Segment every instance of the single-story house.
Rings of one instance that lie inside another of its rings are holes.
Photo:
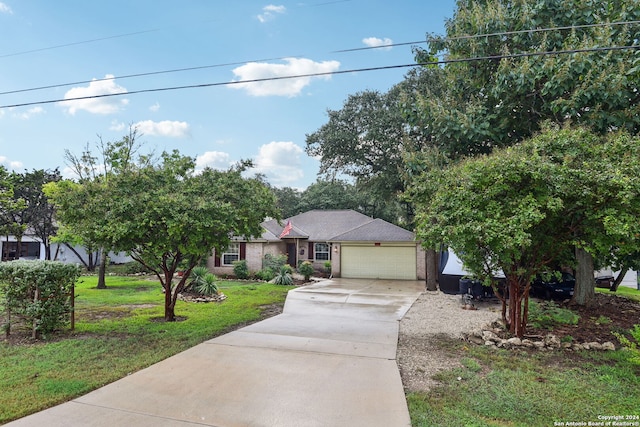
[[[208,261],[208,267],[216,275],[233,275],[233,261],[246,259],[249,271],[254,272],[261,270],[264,256],[268,254],[286,254],[290,265],[297,266],[300,261],[311,261],[317,271],[322,271],[327,260],[331,263],[331,272],[334,277],[424,280],[426,276],[426,261],[425,252],[416,240],[414,233],[380,219],[375,219],[352,210],[312,210],[280,221],[268,220],[261,224],[264,230],[260,237],[251,239],[236,236],[223,253],[214,254]]]

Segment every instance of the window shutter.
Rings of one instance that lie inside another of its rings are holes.
[[[217,252],[218,251],[215,251],[214,256],[214,266],[216,267],[220,267],[221,265],[221,261],[220,257]]]
[[[309,242],[308,245],[308,253],[309,251],[308,259],[313,260],[314,258],[314,244],[313,242]]]
[[[246,242],[242,242],[240,243],[239,252],[239,259],[241,260],[245,260],[246,258]]]

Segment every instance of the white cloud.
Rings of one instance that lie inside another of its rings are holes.
[[[2,2],[0,2],[0,13],[4,13],[11,14],[13,13],[12,9],[6,4]]]
[[[163,136],[177,138],[183,138],[189,136],[190,127],[187,122],[173,121],[165,121],[155,122],[151,120],[136,122],[133,127],[138,129],[138,131],[145,135]]]
[[[286,64],[276,64],[251,62],[233,69],[233,73],[238,77],[238,81],[255,80],[324,73],[330,73],[338,70],[340,66],[339,61],[330,61],[316,62],[303,58],[285,58]],[[270,80],[248,83],[241,83],[230,85],[231,88],[244,89],[252,96],[269,96],[273,95],[293,97],[299,95],[304,87],[308,86],[312,79],[319,79],[330,80],[331,74],[318,76]]]
[[[149,107],[149,110],[153,112],[155,112],[159,111],[160,107],[160,105],[157,101],[156,103]]]
[[[95,79],[86,87],[76,87],[71,89],[65,94],[64,99],[81,98],[88,98],[69,101],[60,102],[60,105],[66,108],[69,113],[73,115],[80,110],[84,110],[94,114],[112,114],[117,112],[129,103],[129,99],[124,99],[116,96],[97,98],[91,98],[95,96],[115,94],[123,94],[128,92],[125,88],[116,84],[114,76],[107,74],[104,79],[97,80]]]
[[[254,162],[254,168],[252,168],[252,172],[263,174],[267,177],[268,182],[276,186],[289,186],[303,177],[304,173],[301,162],[301,156],[304,152],[302,148],[292,142],[274,142],[276,141],[261,146],[257,157]]]
[[[224,152],[214,151],[210,151],[196,157],[196,170],[201,170],[207,167],[215,169],[228,169],[232,164],[229,154]]]
[[[388,38],[381,39],[376,37],[367,37],[369,38],[364,38],[362,41],[366,46],[371,47],[382,47],[383,50],[391,50],[391,46],[393,43],[392,39]]]
[[[263,12],[257,16],[258,20],[262,23],[269,21],[275,18],[277,14],[284,14],[286,11],[286,7],[281,5],[280,6],[272,5],[268,5],[262,8]]]
[[[27,120],[34,116],[40,114],[42,114],[46,111],[41,107],[33,107],[24,112],[20,114],[16,114],[16,117],[23,120]]]
[[[19,161],[13,161],[9,160],[6,156],[0,156],[0,165],[4,165],[8,167],[8,169],[13,170],[21,169],[23,167],[23,163]]]
[[[120,122],[117,120],[112,120],[111,124],[109,128],[110,130],[119,132],[125,130],[126,126],[125,123],[121,122]]]

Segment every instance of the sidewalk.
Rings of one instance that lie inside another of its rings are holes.
[[[398,368],[395,360],[399,322],[424,288],[424,282],[344,279],[335,279],[293,290],[289,294],[282,314],[211,340],[72,401],[7,424],[12,427],[23,426],[217,426],[337,426],[411,426]]]

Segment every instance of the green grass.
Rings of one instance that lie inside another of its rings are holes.
[[[521,353],[503,350],[491,350],[484,347],[465,347],[460,345],[452,351],[457,354],[464,367],[443,372],[435,376],[442,384],[427,393],[412,393],[407,396],[413,427],[440,426],[552,426],[556,422],[598,422],[598,415],[616,414],[625,415],[640,415],[638,404],[640,400],[640,367],[629,362],[623,352],[585,352],[568,357],[562,352]]]
[[[606,293],[612,295],[618,295],[640,302],[640,290],[624,286],[619,286],[616,292],[611,292],[607,289],[596,288],[596,292]]]
[[[221,291],[228,297],[223,303],[187,303],[179,301],[176,306],[176,315],[187,319],[177,322],[168,323],[151,320],[163,317],[163,294],[158,282],[135,278],[111,276],[107,278],[108,289],[96,290],[97,277],[81,277],[76,289],[76,328],[74,332],[63,332],[46,342],[29,342],[23,345],[0,343],[0,424],[26,415],[68,400],[116,380],[245,323],[259,319],[263,306],[283,303],[289,287],[246,282],[224,282]]]

